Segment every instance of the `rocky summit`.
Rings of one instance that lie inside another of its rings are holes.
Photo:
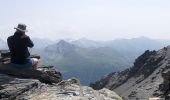
[[[29,69],[19,68],[10,64],[10,60],[9,53],[6,51],[0,51],[1,54],[0,59],[0,100],[122,100],[122,98],[120,97],[114,92],[105,88],[104,88],[100,90],[95,90],[90,87],[86,86],[81,86],[80,81],[74,78],[66,80],[62,80],[62,74],[58,71],[52,66],[47,66],[39,65],[37,70]]]
[[[170,100],[170,46],[166,47],[163,48],[163,49],[156,51],[150,51],[148,50],[136,59],[133,66],[125,70],[118,72],[114,72],[107,75],[100,80],[90,84],[90,86],[97,90],[99,89],[106,88],[113,90],[121,96],[126,100],[148,100],[150,97],[150,100]]]

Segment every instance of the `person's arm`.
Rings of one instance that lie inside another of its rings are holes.
[[[11,49],[15,49],[13,48],[15,47],[11,39],[13,38],[9,37],[7,39],[7,44],[10,51],[14,51]]]
[[[26,38],[26,42],[25,40],[27,47],[28,47],[32,48],[34,45],[32,41],[29,37],[28,35]]]

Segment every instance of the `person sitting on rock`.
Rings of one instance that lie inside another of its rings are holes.
[[[39,59],[35,58],[30,58],[30,54],[28,49],[29,48],[27,47],[32,48],[34,45],[32,41],[29,37],[30,36],[28,36],[24,33],[27,32],[26,27],[26,25],[24,24],[18,24],[18,26],[13,29],[16,29],[16,33],[15,31],[14,35],[8,37],[7,41],[8,45],[11,55],[11,63],[15,65],[20,67],[25,68],[25,67],[30,68],[32,67],[33,69],[37,69],[37,66],[39,62]]]

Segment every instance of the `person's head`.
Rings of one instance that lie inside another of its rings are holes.
[[[28,27],[24,24],[20,24],[22,23],[18,24],[18,26],[13,28],[17,30],[15,31],[25,34],[26,31],[27,33],[26,27]]]

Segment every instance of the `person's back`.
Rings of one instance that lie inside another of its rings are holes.
[[[25,63],[26,59],[30,56],[30,54],[28,50],[28,47],[33,47],[33,43],[28,36],[25,35],[24,37],[24,34],[22,32],[18,31],[16,31],[14,35],[9,37],[8,38],[7,40],[8,44],[11,54],[11,61],[12,63],[21,64]]]
[[[11,55],[11,63],[18,65],[16,66],[20,66],[24,67],[22,66],[33,67],[35,70],[37,66],[37,65],[39,61],[39,60],[35,58],[29,58],[30,54],[28,50],[28,47],[32,48],[34,45],[30,38],[28,37],[30,36],[25,35],[26,30],[27,32],[26,27],[26,25],[22,24],[18,24],[18,27],[14,29],[16,29],[16,31],[13,36],[8,37],[7,41],[8,45]]]

